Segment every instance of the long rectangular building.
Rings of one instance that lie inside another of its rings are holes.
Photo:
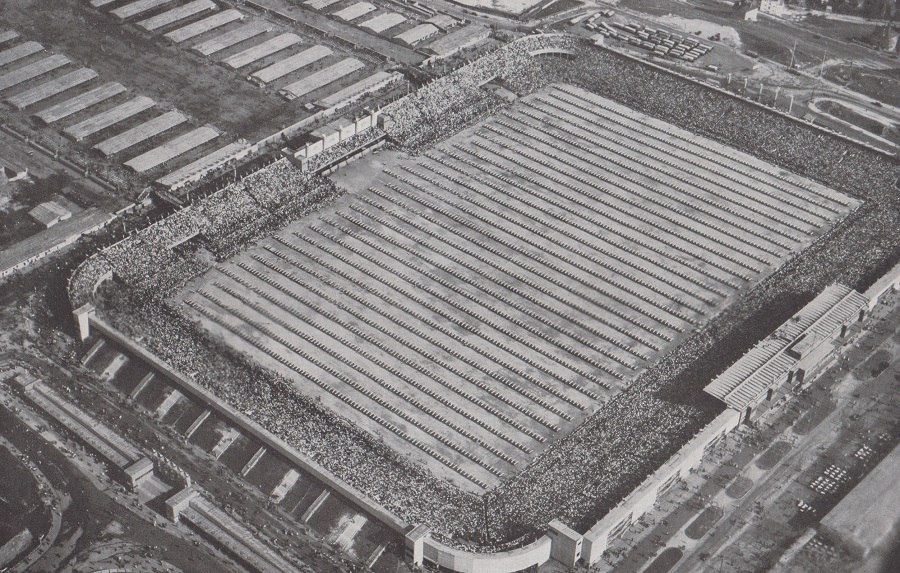
[[[58,121],[78,112],[103,102],[117,95],[127,91],[125,87],[116,82],[110,82],[94,89],[53,106],[35,114],[37,118],[48,124]]]
[[[388,29],[403,23],[407,20],[405,15],[397,13],[384,13],[367,20],[358,25],[362,28],[366,28],[375,33],[380,33]]]
[[[121,21],[137,16],[158,7],[172,2],[174,0],[137,0],[109,12]]]
[[[87,68],[81,68],[55,79],[13,96],[6,98],[8,102],[19,110],[59,94],[65,91],[83,84],[96,78],[98,75],[94,70]]]
[[[312,9],[319,11],[327,7],[337,3],[342,0],[306,0],[303,4]]]
[[[482,41],[490,37],[490,29],[484,26],[475,24],[471,24],[457,30],[453,31],[442,37],[436,39],[424,47],[424,50],[433,54],[439,57],[447,57]]]
[[[288,99],[295,99],[322,87],[326,86],[344,77],[365,67],[363,63],[354,58],[347,58],[310,75],[296,82],[290,84],[279,90],[279,93]]]
[[[112,137],[94,146],[98,150],[106,156],[110,156],[125,150],[177,126],[187,121],[187,117],[178,111],[173,110],[156,117]]]
[[[243,139],[229,144],[204,156],[199,159],[164,176],[155,182],[170,190],[176,189],[193,180],[197,180],[206,173],[223,165],[232,160],[242,158],[252,146]]]
[[[210,0],[195,0],[184,5],[169,10],[139,22],[138,26],[148,31],[154,31],[161,28],[203,12],[216,9],[216,4]]]
[[[4,66],[31,55],[43,51],[44,48],[39,42],[29,41],[0,52],[0,66]]]
[[[745,420],[751,420],[755,408],[763,402],[772,400],[775,392],[785,388],[802,387],[804,380],[828,365],[835,354],[835,349],[844,342],[853,323],[862,320],[869,300],[862,294],[843,285],[832,284],[772,334],[760,342],[706,386],[704,391],[721,400],[731,408],[745,415]]]
[[[129,167],[138,173],[143,173],[163,164],[208,142],[219,136],[219,132],[211,126],[203,126],[167,142],[126,162],[125,165]]]
[[[334,17],[349,22],[371,12],[376,10],[378,8],[369,2],[359,2],[338,11],[333,14]]]
[[[223,63],[227,66],[233,69],[239,69],[261,59],[281,51],[301,42],[301,38],[297,35],[292,33],[284,33],[224,59]]]
[[[93,7],[97,8],[105,6],[113,3],[117,1],[115,0],[90,0],[90,5]]]
[[[151,98],[144,96],[138,96],[117,106],[64,129],[64,133],[79,141],[104,129],[125,120],[153,107],[156,103]]]
[[[259,84],[264,85],[303,68],[332,54],[332,50],[325,46],[317,45],[299,53],[278,61],[250,75],[249,80]]]
[[[352,103],[368,94],[376,91],[402,78],[402,75],[396,72],[379,71],[374,74],[363,79],[317,102],[317,106],[327,109],[343,106]]]
[[[172,31],[163,36],[174,43],[180,43],[230,23],[244,18],[244,14],[239,11],[234,9],[224,11],[214,14],[203,19]]]
[[[438,33],[439,31],[437,27],[431,24],[422,24],[394,36],[394,39],[410,47]]]
[[[6,31],[0,32],[0,45],[4,44],[13,40],[18,39],[19,35],[16,31],[12,30],[8,30]]]
[[[10,88],[45,74],[69,64],[70,60],[65,56],[60,54],[56,54],[16,69],[0,76],[0,91]]]
[[[191,49],[197,53],[204,56],[208,56],[223,50],[254,37],[272,30],[272,24],[262,20],[257,20],[210,39],[195,46]]]

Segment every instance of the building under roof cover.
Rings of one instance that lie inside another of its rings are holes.
[[[179,43],[220,27],[237,20],[243,20],[244,14],[239,11],[234,9],[224,11],[214,14],[198,21],[172,31],[163,35],[169,40],[175,43]]]
[[[455,30],[442,37],[436,39],[423,48],[423,49],[439,57],[447,57],[478,43],[490,37],[490,29],[484,26],[475,24],[471,24],[457,30]]]
[[[106,156],[113,155],[132,147],[186,122],[188,118],[175,109],[133,127],[99,143],[93,147]]]
[[[770,399],[772,390],[786,384],[790,386],[802,385],[804,377],[826,365],[834,354],[835,344],[847,336],[850,325],[862,319],[869,302],[864,295],[844,285],[832,284],[774,332],[759,343],[704,388],[707,393],[723,401],[731,408],[749,415],[751,410],[764,399]]]
[[[173,8],[144,20],[137,23],[138,26],[149,31],[153,31],[172,24],[203,12],[216,9],[216,4],[210,0],[194,0],[187,4]]]
[[[874,552],[887,549],[895,538],[897,528],[900,523],[900,486],[896,477],[900,474],[900,445],[898,445],[849,493],[820,521],[820,532],[833,541],[843,546],[858,558],[864,559]]]
[[[72,88],[76,87],[94,79],[99,76],[96,72],[88,68],[81,68],[15,95],[7,98],[7,101],[18,109],[24,109],[29,106],[59,94]]]
[[[47,228],[49,228],[61,221],[71,218],[73,213],[55,201],[49,201],[40,204],[29,211],[29,215]]]
[[[294,99],[326,86],[344,77],[365,67],[362,62],[354,58],[346,58],[304,78],[288,85],[278,92],[288,99]]]
[[[351,21],[371,12],[376,10],[378,8],[369,2],[359,2],[334,13],[333,16],[344,21]]]
[[[438,33],[439,29],[435,26],[431,24],[421,24],[413,28],[395,36],[393,38],[408,46],[412,46]]]
[[[98,104],[126,91],[126,88],[117,82],[110,82],[46,109],[35,114],[36,117],[48,124],[58,121],[78,112]]]
[[[37,42],[29,41],[0,52],[0,66],[4,66],[21,59],[44,50],[43,46]]]
[[[88,118],[83,121],[68,127],[63,130],[68,135],[79,141],[104,129],[127,119],[155,106],[155,101],[145,96],[137,96],[115,107]]]
[[[332,50],[326,46],[317,45],[301,52],[278,61],[250,75],[249,79],[261,85],[265,85],[282,77],[305,67],[332,54]]]
[[[269,23],[263,20],[255,20],[233,30],[224,33],[199,44],[193,47],[192,50],[204,56],[208,56],[228,48],[249,39],[267,32],[271,30],[273,26]]]
[[[337,3],[342,0],[306,0],[303,4],[315,10],[321,10],[327,7]]]
[[[246,49],[222,60],[224,64],[233,69],[238,69],[264,58],[281,51],[301,42],[301,38],[297,35],[292,33],[284,33],[269,39],[261,43]]]
[[[18,38],[19,34],[13,30],[8,30],[6,31],[0,32],[0,45],[4,44]]]
[[[150,170],[198,147],[205,144],[219,136],[219,132],[211,126],[203,126],[162,144],[155,148],[126,162],[125,165],[129,167],[138,173],[142,173]]]
[[[137,0],[113,10],[109,12],[119,19],[124,20],[142,14],[160,6],[167,4],[174,0]]]
[[[320,107],[327,109],[343,106],[352,103],[368,94],[380,89],[403,78],[402,74],[395,72],[379,71],[335,93],[328,96],[317,102]]]
[[[0,90],[4,90],[45,74],[69,64],[70,60],[65,56],[60,54],[56,54],[18,68],[0,76]]]
[[[426,20],[425,23],[432,24],[440,29],[445,31],[459,24],[460,21],[446,14],[438,14]]]
[[[376,33],[380,33],[393,27],[403,23],[407,20],[405,15],[397,13],[384,13],[367,20],[359,24],[360,27],[369,29]]]

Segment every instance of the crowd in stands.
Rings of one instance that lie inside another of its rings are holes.
[[[570,83],[741,150],[867,202],[828,233],[818,243],[790,261],[648,371],[627,390],[604,405],[595,416],[540,457],[515,478],[481,498],[463,492],[404,459],[350,423],[297,392],[289,382],[218,345],[175,308],[162,304],[132,309],[107,309],[122,329],[144,336],[146,345],[184,372],[195,372],[201,382],[330,471],[409,522],[430,525],[434,537],[461,547],[495,547],[532,539],[555,517],[583,531],[610,509],[719,412],[720,407],[699,390],[728,363],[832,281],[862,288],[895,259],[894,237],[900,225],[900,199],[896,191],[897,161],[786,117],[598,47],[579,44],[564,36],[531,36],[500,49],[392,104],[382,112],[394,121],[385,131],[401,148],[416,152],[498,108],[498,101],[480,94],[479,85],[497,78],[519,94],[556,81]],[[159,286],[152,274],[166,274],[176,285],[198,270],[162,246],[196,230],[204,234],[218,257],[226,257],[257,237],[336,191],[322,180],[302,177],[297,170],[279,166],[262,170],[214,198],[207,200],[95,257],[71,280],[72,300],[84,300],[97,277],[110,267],[130,284]],[[529,57],[527,52],[556,44],[576,51],[575,57]],[[301,200],[284,195],[302,187]],[[279,205],[267,219],[267,204]]]
[[[344,140],[337,144],[310,158],[307,164],[306,171],[315,172],[328,167],[348,154],[353,152],[358,149],[367,145],[385,135],[384,131],[377,127],[372,127]]]

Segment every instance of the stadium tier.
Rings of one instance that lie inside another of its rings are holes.
[[[272,24],[262,20],[257,20],[235,29],[210,39],[193,47],[192,50],[203,56],[208,56],[223,50],[254,37],[266,33],[272,29]]]
[[[148,31],[153,31],[199,14],[203,12],[216,9],[216,4],[210,0],[195,0],[184,5],[172,9],[137,23],[138,26]]]
[[[126,20],[172,2],[174,0],[137,0],[115,9],[110,12],[115,17],[122,21]]]
[[[317,102],[318,106],[325,109],[337,108],[352,103],[368,94],[372,93],[402,79],[403,75],[396,72],[391,72],[379,71]]]
[[[72,88],[88,82],[98,77],[98,74],[92,70],[87,68],[82,68],[69,73],[8,98],[7,101],[18,109],[24,109],[34,104],[57,95]]]
[[[29,41],[0,52],[0,66],[4,66],[33,54],[43,51],[44,47],[37,42]]]
[[[334,17],[348,22],[361,17],[377,9],[373,4],[366,2],[359,2],[332,14]]]
[[[212,170],[221,166],[234,159],[239,158],[246,154],[251,146],[245,141],[241,140],[227,145],[183,167],[164,176],[155,182],[169,190],[174,190]]]
[[[56,54],[13,70],[0,76],[0,91],[16,86],[20,84],[48,73],[69,64],[70,60],[65,56],[60,54]]]
[[[303,68],[332,54],[332,50],[325,46],[317,45],[304,51],[276,62],[252,74],[249,79],[261,85],[267,84],[280,78]]]
[[[360,28],[366,28],[375,33],[380,33],[393,27],[403,23],[407,20],[406,16],[398,13],[385,13],[374,17],[359,24]]]
[[[281,51],[301,42],[301,38],[295,34],[291,33],[284,33],[265,41],[222,60],[224,64],[233,69],[238,69],[264,58]]]
[[[106,156],[114,155],[158,135],[187,121],[187,117],[177,111],[173,110],[156,117],[112,137],[94,146],[98,150]]]
[[[166,38],[175,43],[180,43],[230,23],[244,18],[244,14],[237,10],[231,9],[213,15],[175,30],[164,35]]]
[[[127,91],[125,87],[118,83],[114,82],[110,82],[39,112],[34,115],[48,125],[78,112],[100,103]]]
[[[417,26],[394,36],[394,39],[408,46],[412,46],[438,33],[439,29],[435,26],[431,24],[421,24]]]
[[[81,140],[138,114],[155,106],[155,101],[145,96],[138,96],[121,104],[66,128],[62,131],[77,141]]]
[[[219,132],[211,126],[203,126],[167,142],[126,162],[124,164],[138,173],[143,173],[163,164],[212,140],[219,136]]]
[[[354,58],[347,58],[310,75],[296,82],[290,84],[279,90],[279,93],[288,99],[295,99],[332,83],[365,67],[362,62]]]

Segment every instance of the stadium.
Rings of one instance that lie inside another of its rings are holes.
[[[447,547],[480,553],[507,550],[536,542],[552,522],[585,532],[724,409],[701,390],[714,376],[831,282],[863,287],[896,261],[886,229],[897,228],[896,159],[679,76],[561,34],[519,39],[385,107],[380,125],[395,149],[377,172],[365,158],[345,170],[367,170],[348,189],[279,160],[89,258],[72,277],[69,288],[73,309],[95,304],[98,315],[406,524],[422,526]],[[240,366],[226,376],[205,375],[222,356]],[[520,96],[513,104],[483,87],[491,82]]]

